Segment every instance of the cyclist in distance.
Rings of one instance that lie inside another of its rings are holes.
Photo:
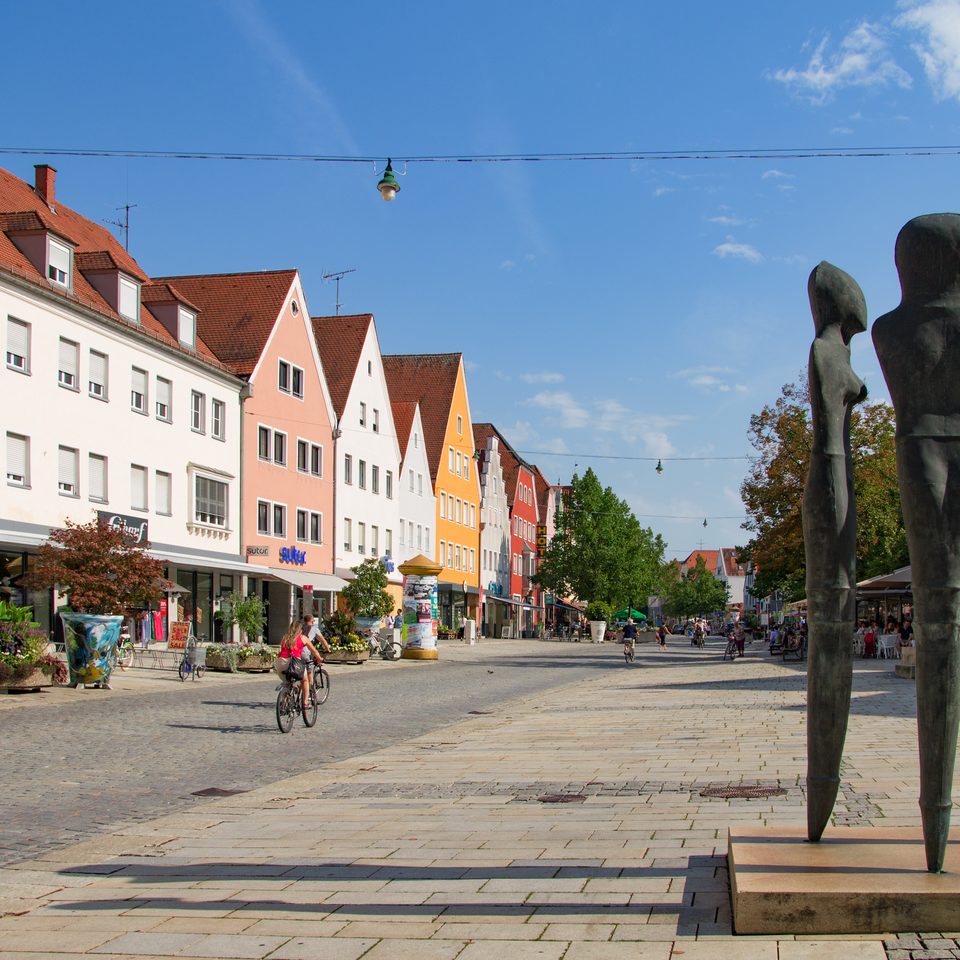
[[[637,636],[637,628],[632,618],[629,617],[623,629],[623,636],[624,654],[629,655],[631,659],[633,658]]]
[[[300,625],[287,633],[283,639],[279,657],[290,657],[291,663],[287,673],[291,680],[298,679],[301,684],[303,702],[306,708],[311,707],[310,690],[311,659],[315,659],[318,664],[323,662],[322,656],[314,645],[310,637],[311,631],[314,627],[312,617],[305,617]],[[330,652],[329,645],[321,633],[317,632],[316,636],[326,652]]]

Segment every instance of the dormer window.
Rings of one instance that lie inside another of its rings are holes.
[[[178,338],[180,342],[191,349],[195,349],[196,343],[196,315],[192,312],[180,306],[179,311]]]
[[[119,280],[118,313],[123,317],[135,323],[139,322],[140,289],[139,284],[120,275]]]
[[[47,277],[54,283],[66,287],[70,286],[71,253],[70,248],[52,237],[48,236]]]

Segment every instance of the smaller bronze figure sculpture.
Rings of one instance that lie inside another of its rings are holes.
[[[877,320],[873,328],[874,343],[895,409],[898,484],[912,567],[920,772],[920,803],[928,871],[942,871],[950,825],[952,784],[960,718],[960,214],[938,214],[917,217],[904,225],[896,241],[896,263],[903,291],[900,306]]]
[[[847,273],[824,261],[812,271],[807,286],[816,334],[810,350],[808,377],[812,417],[812,446],[802,508],[806,561],[806,593],[808,606],[807,801],[808,840],[819,841],[832,813],[839,786],[839,771],[847,728],[852,682],[852,640],[856,608],[856,514],[850,442],[850,419],[853,406],[866,398],[866,388],[850,366],[850,340],[867,328],[866,304],[860,287]]]

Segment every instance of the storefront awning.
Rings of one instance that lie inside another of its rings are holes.
[[[226,559],[181,555],[165,551],[149,550],[149,554],[166,563],[172,564],[179,568],[190,569],[197,568],[225,572],[247,574],[256,576],[258,568],[241,560],[235,559]]]
[[[275,579],[286,582],[301,589],[310,586],[315,592],[340,591],[347,585],[347,581],[337,576],[330,574],[322,574],[290,569],[272,568],[266,568],[260,577],[267,573]]]

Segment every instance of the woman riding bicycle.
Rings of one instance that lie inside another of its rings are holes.
[[[305,708],[311,707],[310,690],[311,659],[319,665],[324,659],[310,639],[310,633],[314,631],[313,617],[304,617],[302,624],[296,624],[283,638],[279,655],[282,658],[289,658],[288,676],[292,680],[299,679],[302,689],[302,697]],[[331,648],[321,633],[316,632],[315,636],[328,654]]]

